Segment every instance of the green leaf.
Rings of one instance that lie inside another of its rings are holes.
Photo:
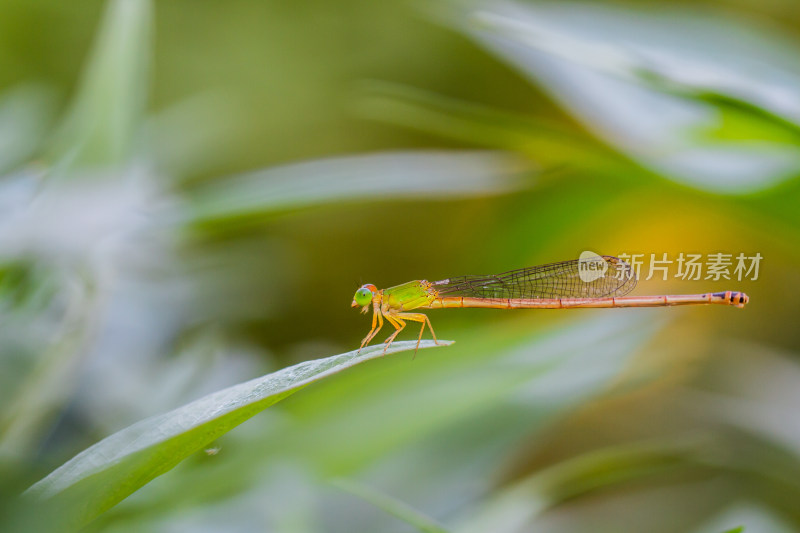
[[[79,167],[116,166],[126,162],[132,154],[134,139],[139,129],[146,102],[151,25],[151,6],[149,0],[113,0],[108,7],[76,96],[48,154],[47,158],[60,165],[61,170]]]
[[[110,436],[82,452],[30,488],[25,496],[47,502],[49,511],[68,529],[81,527],[137,490],[156,477],[168,471],[189,456],[251,417],[300,389],[333,374],[382,355],[383,346],[373,346],[359,353],[355,351],[301,363],[209,395],[170,412],[141,421]],[[416,341],[395,342],[388,350],[387,354],[415,349]],[[420,348],[434,347],[433,341],[422,341]]]
[[[338,201],[379,198],[455,198],[505,193],[526,186],[525,176],[533,170],[533,164],[518,156],[501,152],[485,151],[410,151],[380,153],[307,161],[253,172],[213,183],[190,192],[189,215],[191,221],[203,223],[236,217],[261,215],[284,209],[294,209]]]
[[[740,194],[767,189],[795,176],[800,164],[800,150],[795,127],[800,121],[800,101],[793,97],[800,85],[791,55],[795,45],[777,41],[775,35],[757,34],[742,24],[688,10],[632,11],[594,4],[520,3],[485,0],[460,7],[460,21],[454,24],[479,44],[499,56],[545,90],[596,135],[648,169],[680,183],[710,192]],[[737,138],[724,139],[715,133],[723,123],[750,124],[746,130],[739,125]],[[709,93],[728,97],[727,106],[700,95]],[[739,101],[763,111],[760,115],[729,103]]]

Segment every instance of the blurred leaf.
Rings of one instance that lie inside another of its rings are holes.
[[[51,117],[53,104],[51,91],[41,85],[23,84],[6,91],[0,97],[0,173],[22,163],[32,156],[42,140],[44,136]],[[0,204],[4,199],[0,192]]]
[[[790,452],[800,461],[800,426],[784,423],[793,417],[796,406],[800,403],[800,390],[796,387],[800,380],[800,367],[794,354],[783,354],[768,345],[753,345],[744,350],[740,343],[730,348],[731,353],[739,355],[739,358],[729,358],[724,367],[717,369],[716,379],[725,385],[725,394],[698,393],[695,403],[698,409],[710,418],[765,439]],[[756,360],[747,356],[748,351],[758,353],[760,357]],[[769,383],[770,387],[764,391],[763,383]]]
[[[478,151],[474,152],[421,151],[410,152],[383,153],[326,159],[285,165],[218,181],[190,192],[190,220],[205,222],[234,217],[252,216],[285,209],[293,209],[337,201],[380,198],[421,198],[442,199],[505,193],[528,185],[525,178],[533,168],[532,164],[516,156],[499,152]]]
[[[309,384],[366,361],[382,356],[383,346],[375,346],[358,353],[354,351],[321,359],[304,362],[212,394],[167,413],[144,420],[118,432],[84,451],[35,484],[26,492],[26,496],[46,500],[59,519],[68,529],[81,527],[156,477],[168,471],[184,459],[259,412]],[[414,349],[416,342],[396,342],[387,350],[387,354]],[[432,341],[423,341],[419,348],[435,347]]]
[[[417,511],[400,500],[378,491],[374,488],[346,479],[336,479],[331,482],[336,486],[368,502],[415,527],[418,530],[424,533],[446,533],[447,530],[438,524],[431,518]]]
[[[151,24],[151,6],[149,0],[111,0],[108,5],[102,24],[75,98],[48,154],[48,159],[60,166],[63,171],[81,167],[116,166],[128,161],[132,154],[135,137],[139,129],[146,102]]]
[[[726,506],[697,527],[691,529],[691,533],[707,533],[711,532],[736,533],[792,533],[798,531],[796,521],[787,521],[785,516],[756,501],[740,501],[731,502]],[[735,524],[742,524],[736,527],[731,526]]]
[[[566,163],[592,169],[609,165],[620,157],[582,132],[572,130],[562,123],[519,115],[398,84],[372,81],[362,84],[357,107],[359,113],[369,118],[388,121],[425,132],[430,132],[483,146],[513,151],[528,155],[536,162],[546,167]]]
[[[7,349],[25,347],[23,353],[28,352],[26,363],[31,367],[28,372],[12,373],[15,382],[0,408],[0,460],[19,461],[33,455],[49,423],[68,397],[74,385],[74,376],[85,353],[84,349],[87,341],[94,332],[98,315],[98,307],[93,288],[84,280],[75,279],[65,284],[63,280],[43,279],[38,281],[38,291],[55,291],[54,285],[58,285],[58,295],[62,301],[54,302],[28,314],[10,314],[3,321],[4,327],[15,327],[14,336],[0,338],[0,347]],[[30,275],[58,277],[52,273],[29,272]],[[60,304],[66,307],[55,314],[53,308],[58,308]],[[48,312],[58,315],[48,319]],[[34,348],[41,351],[31,355]],[[26,341],[33,346],[25,346]]]
[[[796,132],[786,136],[786,121],[800,124],[800,77],[790,59],[791,47],[776,45],[767,38],[718,17],[711,21],[690,11],[631,11],[593,4],[520,3],[488,1],[470,4],[457,27],[544,87],[594,133],[650,169],[689,186],[718,193],[745,193],[769,188],[798,174],[800,154]],[[768,110],[761,117],[730,105],[721,107],[706,99],[676,94],[671,87],[676,86],[712,90]],[[701,133],[717,131],[724,121],[743,121],[759,121],[760,134],[739,135],[735,140]],[[770,120],[768,113],[780,114],[782,121]],[[670,81],[670,89],[663,86],[665,79]]]
[[[686,468],[686,457],[697,447],[691,442],[655,442],[613,447],[581,455],[553,466],[535,474],[495,494],[464,522],[458,531],[464,533],[487,531],[498,533],[531,530],[540,514],[549,508],[578,495],[612,485],[623,483],[645,476],[678,468]]]

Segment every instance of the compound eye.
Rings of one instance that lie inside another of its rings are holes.
[[[360,306],[364,306],[369,304],[372,299],[373,295],[371,291],[365,287],[361,287],[356,291],[355,298],[356,303]]]

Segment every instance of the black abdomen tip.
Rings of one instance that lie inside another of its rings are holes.
[[[745,293],[741,292],[733,292],[731,295],[730,301],[738,307],[742,307],[749,302],[749,297]]]
[[[714,298],[721,299],[730,304],[738,307],[742,307],[749,302],[749,297],[745,293],[737,291],[728,291],[724,292],[711,293]]]

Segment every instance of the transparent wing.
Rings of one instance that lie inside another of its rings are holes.
[[[438,291],[440,297],[451,296],[459,296],[489,299],[542,299],[618,297],[627,294],[635,287],[637,281],[634,271],[628,263],[612,256],[597,256],[596,260],[589,261],[573,260],[519,269],[495,275],[484,275],[462,276],[434,282],[432,287]]]

